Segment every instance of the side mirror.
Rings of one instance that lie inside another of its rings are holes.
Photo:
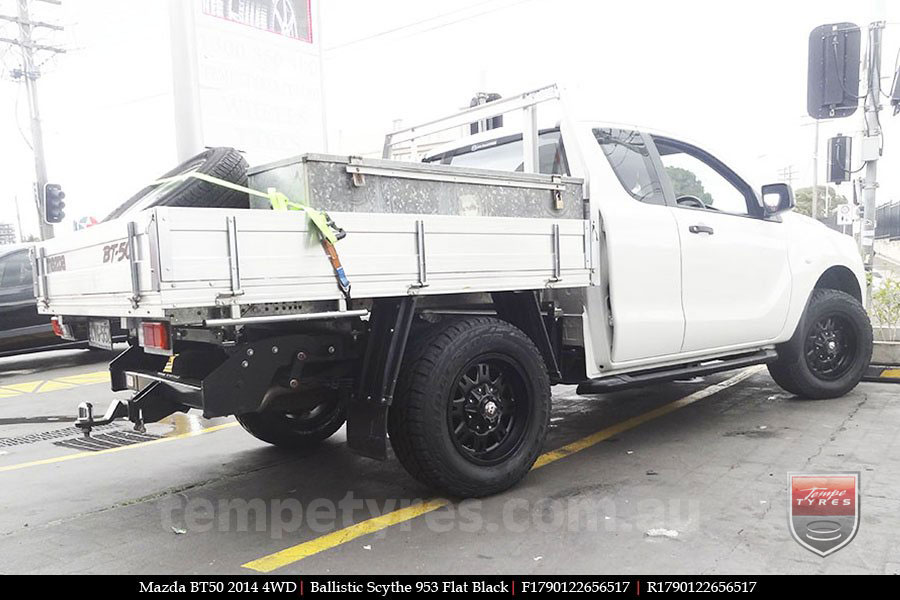
[[[773,216],[790,210],[794,208],[795,204],[792,188],[788,185],[784,183],[765,184],[762,188],[762,200],[766,216]]]

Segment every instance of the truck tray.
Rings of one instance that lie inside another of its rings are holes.
[[[370,161],[312,155],[254,170],[250,186],[259,189],[275,187],[292,198],[307,198],[310,205],[327,211],[348,236],[336,245],[356,299],[399,296],[587,286],[590,282],[593,246],[589,222],[581,219],[581,182],[576,179],[383,161]],[[303,303],[342,300],[331,266],[304,213],[263,210],[158,207],[129,218],[101,224],[78,233],[44,242],[36,248],[35,291],[41,313],[77,316],[159,318],[197,324],[214,315],[209,309],[228,307],[228,315],[260,314],[261,306],[288,313],[312,310]],[[519,209],[530,216],[499,216]]]

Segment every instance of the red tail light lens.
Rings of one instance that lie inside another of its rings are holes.
[[[143,343],[145,347],[153,348],[163,350],[171,350],[171,342],[166,324],[149,322],[150,323],[142,323]]]
[[[53,316],[51,320],[52,329],[55,335],[59,337],[63,337],[64,333],[62,327],[60,323],[59,317]]]

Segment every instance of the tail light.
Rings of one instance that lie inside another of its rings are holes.
[[[59,337],[63,337],[64,333],[62,325],[59,317],[55,316],[51,318],[52,329],[55,335]]]
[[[167,324],[158,322],[146,322],[141,324],[142,338],[142,345],[147,349],[159,350],[167,352],[171,350],[171,341]]]

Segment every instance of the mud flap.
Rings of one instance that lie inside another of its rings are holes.
[[[393,399],[394,390],[405,350],[415,310],[416,297],[378,299],[374,301],[370,323],[370,333],[367,343],[358,387],[348,407],[347,430],[348,446],[354,451],[364,456],[381,460],[386,459],[386,430],[387,412]]]
[[[552,383],[559,383],[562,379],[556,354],[542,314],[537,292],[496,292],[491,295],[499,317],[517,327],[530,337],[538,348],[547,367],[547,371]]]

